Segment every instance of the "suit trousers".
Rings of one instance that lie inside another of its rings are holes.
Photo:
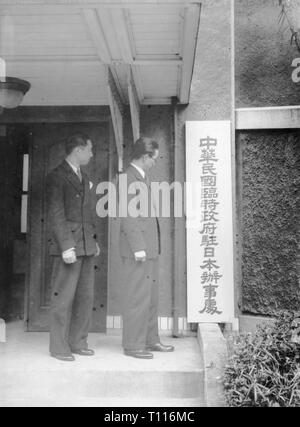
[[[51,318],[50,337],[50,353],[53,355],[69,355],[72,349],[87,349],[87,339],[91,320],[94,301],[94,277],[95,273],[94,268],[95,262],[93,256],[77,257],[77,262],[73,264],[68,264],[64,263],[61,257],[53,257],[52,284]]]
[[[123,305],[123,348],[127,350],[141,350],[150,345],[155,344],[159,342],[158,327],[158,306],[159,294],[158,271],[159,265],[158,258],[149,260],[145,262],[137,262],[132,258],[122,258],[124,270]]]

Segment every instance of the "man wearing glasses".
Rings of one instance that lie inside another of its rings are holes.
[[[131,163],[125,174],[127,179],[128,193],[128,205],[127,215],[121,218],[120,229],[120,252],[123,262],[124,269],[123,294],[123,346],[125,355],[143,359],[153,359],[152,351],[169,352],[173,351],[174,347],[161,344],[158,332],[158,297],[159,293],[158,282],[160,245],[160,231],[158,219],[153,213],[151,197],[151,185],[147,173],[155,164],[159,156],[159,147],[157,141],[142,136],[134,145],[131,157]],[[135,205],[136,200],[137,210],[133,209]]]

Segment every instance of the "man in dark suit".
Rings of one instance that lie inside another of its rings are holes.
[[[87,136],[78,133],[71,136],[66,143],[66,159],[47,176],[47,190],[48,218],[50,231],[49,242],[49,253],[53,256],[52,285],[51,317],[50,338],[50,352],[51,356],[64,361],[75,361],[73,354],[88,356],[93,356],[95,351],[88,349],[87,340],[94,300],[94,257],[100,255],[100,250],[96,241],[95,226],[95,211],[93,207],[90,183],[87,175],[82,172],[80,167],[88,164],[92,156],[92,142]]]
[[[126,355],[142,359],[153,359],[152,351],[171,352],[175,347],[161,344],[158,332],[158,260],[160,252],[160,231],[157,217],[153,214],[150,182],[146,173],[155,163],[159,155],[159,148],[157,142],[149,138],[141,138],[134,144],[131,164],[122,177],[127,179],[128,190],[128,213],[125,217],[121,217],[120,226],[120,252],[123,262],[124,269],[123,324],[123,348]],[[138,214],[132,211],[135,197],[139,198],[140,210]],[[119,203],[122,203],[121,199],[122,195],[120,194]]]

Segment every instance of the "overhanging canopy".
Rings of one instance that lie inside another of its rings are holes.
[[[121,98],[124,103],[129,103],[128,86],[128,75],[132,79],[140,104],[168,104],[172,102],[172,98],[177,97],[180,103],[188,103],[196,48],[201,6],[200,0],[142,0],[138,1],[122,0],[102,0],[96,1],[80,0],[0,0],[0,57],[4,58],[7,64],[7,75],[28,80],[32,86],[22,105],[108,105],[107,78],[108,66],[112,73]]]

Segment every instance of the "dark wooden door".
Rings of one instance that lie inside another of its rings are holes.
[[[38,124],[33,126],[32,131],[31,164],[30,190],[29,197],[29,220],[30,260],[28,282],[28,331],[49,331],[49,311],[51,290],[50,281],[52,258],[48,255],[47,236],[47,209],[45,195],[45,184],[47,174],[65,158],[64,144],[67,137],[76,130],[86,134],[92,139],[94,156],[90,163],[85,169],[93,185],[94,198],[96,198],[96,187],[99,182],[108,180],[109,172],[109,125],[105,123]],[[107,269],[108,247],[108,220],[97,218],[97,234],[101,249],[101,256],[96,260],[95,271],[95,299],[91,332],[105,332],[106,328],[107,300]]]

